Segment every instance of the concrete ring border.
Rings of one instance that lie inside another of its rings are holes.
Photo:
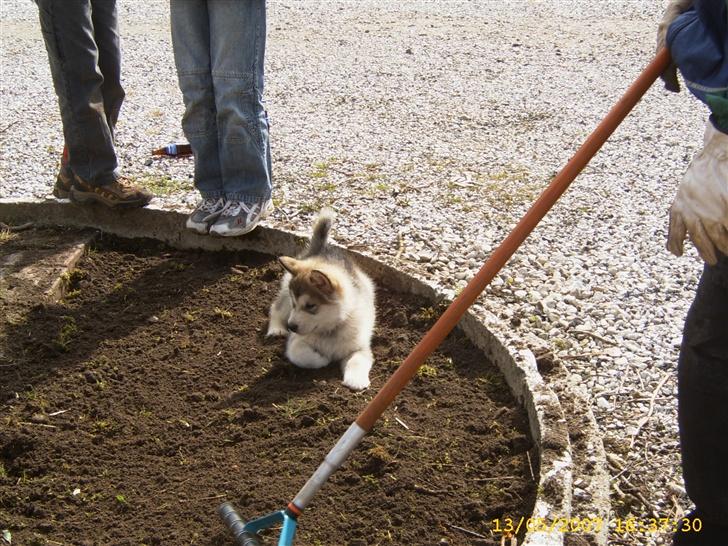
[[[538,372],[533,354],[528,351],[515,351],[508,348],[489,331],[475,316],[468,311],[459,325],[473,343],[498,365],[514,395],[527,408],[532,436],[537,440],[540,458],[538,489],[533,514],[512,514],[516,524],[523,515],[525,521],[530,517],[552,522],[569,517],[571,512],[572,459],[567,427],[559,400],[553,391],[546,385]],[[113,210],[100,206],[80,206],[66,201],[46,200],[14,200],[0,199],[0,220],[11,225],[30,221],[39,226],[59,226],[98,229],[105,232],[127,238],[153,238],[180,249],[223,250],[251,250],[276,255],[296,255],[308,241],[306,237],[276,229],[261,226],[247,236],[238,238],[220,238],[197,234],[184,228],[185,214],[152,207],[126,210]],[[425,283],[363,254],[347,250],[376,281],[384,281],[394,289],[421,295],[434,302],[442,298],[437,291]],[[565,535],[556,529],[548,532],[528,531],[521,546],[563,546]]]

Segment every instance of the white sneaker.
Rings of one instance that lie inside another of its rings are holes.
[[[202,234],[208,233],[210,227],[220,215],[225,207],[225,201],[223,197],[216,199],[212,198],[204,199],[200,202],[193,212],[188,217],[186,223],[187,228]]]
[[[265,216],[269,213],[272,208],[272,202],[269,198],[250,204],[240,201],[228,201],[215,222],[211,226],[209,232],[211,234],[230,237],[243,235],[252,231]]]

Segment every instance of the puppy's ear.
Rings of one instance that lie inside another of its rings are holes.
[[[295,276],[299,270],[299,261],[293,258],[285,256],[279,257],[279,261],[284,268],[293,275]]]
[[[310,279],[311,285],[318,289],[322,293],[327,296],[331,296],[335,293],[335,288],[330,278],[324,273],[318,270],[312,270],[310,274]]]

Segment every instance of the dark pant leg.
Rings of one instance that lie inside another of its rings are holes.
[[[687,493],[705,519],[717,525],[728,525],[728,257],[721,256],[716,266],[706,265],[686,321],[678,368],[678,414],[684,478]]]
[[[103,82],[101,89],[104,105],[104,109],[108,125],[113,137],[114,130],[125,95],[121,82],[121,60],[120,37],[118,29],[118,20],[116,2],[105,0],[92,0],[92,19],[94,30],[94,35],[99,54],[98,66],[103,76]]]
[[[116,178],[117,160],[113,144],[112,132],[107,121],[102,90],[104,79],[97,63],[99,52],[94,36],[91,0],[38,0],[40,23],[49,58],[50,67],[56,93],[58,97],[65,142],[69,152],[69,164],[75,174],[95,185],[101,185],[112,181]],[[110,4],[114,4],[116,0],[106,0]]]

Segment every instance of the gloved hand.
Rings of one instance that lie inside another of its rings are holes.
[[[704,261],[711,265],[715,265],[718,259],[716,249],[728,256],[728,135],[719,131],[708,120],[704,138],[704,147],[693,159],[684,176],[670,210],[670,221],[667,246],[668,250],[677,256],[681,256],[683,252],[683,242],[687,233]]]
[[[668,28],[675,18],[692,6],[692,0],[670,0],[662,19],[658,26],[657,37],[656,52],[659,52],[666,44],[666,36]],[[667,90],[674,92],[680,91],[677,75],[677,68],[675,63],[671,63],[661,76]]]

